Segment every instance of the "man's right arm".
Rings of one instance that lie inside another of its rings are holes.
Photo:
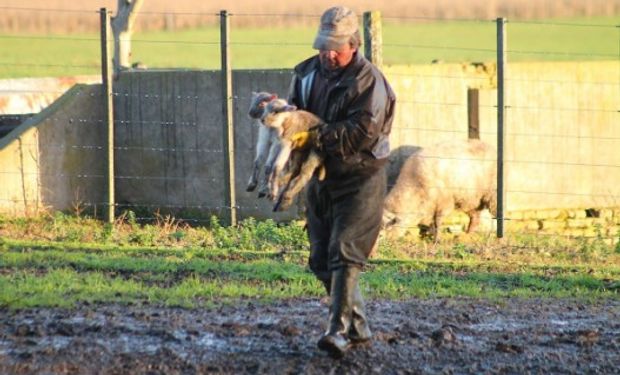
[[[299,94],[299,84],[300,82],[296,75],[293,75],[291,82],[289,86],[288,95],[287,99],[288,103],[294,105],[299,109],[304,109],[301,104],[301,98]]]

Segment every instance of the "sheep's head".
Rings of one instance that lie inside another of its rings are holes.
[[[397,224],[400,220],[396,214],[384,208],[383,212],[382,223],[382,227],[383,229],[387,229]]]
[[[276,114],[280,113],[294,111],[298,108],[296,106],[288,104],[287,100],[281,99],[277,99],[277,98],[270,101],[265,105],[264,110],[262,117],[263,118],[271,114]]]
[[[295,111],[297,108],[293,105],[289,105],[287,101],[283,99],[274,99],[266,104],[261,119],[262,123],[266,126],[272,128],[280,129],[284,120],[287,116],[280,115],[284,113]]]
[[[248,114],[250,118],[255,119],[260,119],[263,115],[266,105],[273,100],[277,99],[277,94],[274,94],[266,92],[252,92],[252,97]]]

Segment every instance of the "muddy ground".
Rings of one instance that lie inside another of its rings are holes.
[[[100,306],[86,305],[73,309],[0,310],[0,374],[91,374],[187,374],[202,373],[225,374],[330,374],[491,373],[514,374],[533,373],[620,374],[620,301],[609,300],[592,304],[565,300],[516,300],[484,301],[465,299],[410,300],[397,302],[373,300],[367,303],[375,338],[371,345],[356,348],[340,360],[331,359],[314,347],[327,318],[327,306],[313,298],[263,303],[245,301],[237,306],[225,305],[208,309],[190,309],[113,305]]]

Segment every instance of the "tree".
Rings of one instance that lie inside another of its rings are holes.
[[[114,38],[114,55],[113,60],[114,74],[117,78],[120,71],[131,68],[131,39],[135,22],[138,12],[142,5],[143,0],[118,0],[117,14],[111,19],[111,25]]]

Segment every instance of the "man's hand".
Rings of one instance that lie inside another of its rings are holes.
[[[292,148],[294,149],[305,148],[310,138],[310,133],[309,131],[305,131],[303,132],[299,132],[294,134],[291,138],[292,144]]]

